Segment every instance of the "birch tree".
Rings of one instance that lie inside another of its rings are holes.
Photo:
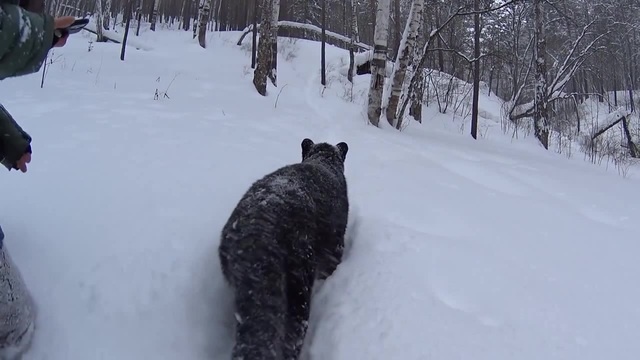
[[[406,75],[410,65],[414,64],[415,47],[418,34],[422,24],[424,0],[413,0],[409,16],[399,48],[398,55],[392,76],[392,83],[386,112],[386,116],[389,124],[400,130],[403,121],[397,115],[399,103],[405,84]]]
[[[355,74],[355,59],[356,43],[359,42],[358,31],[358,25],[357,0],[351,0],[351,40],[349,52],[350,61],[349,66],[348,77],[348,81],[353,82],[353,78]]]
[[[390,14],[390,0],[378,0],[378,5],[376,13],[376,21],[374,37],[374,48],[373,57],[371,61],[371,78],[370,87],[368,95],[368,107],[367,111],[369,122],[376,127],[379,126],[379,122],[382,111],[382,101],[386,71],[386,63],[388,48],[387,46],[388,42],[389,22]]]
[[[598,44],[609,32],[597,34],[590,31],[596,22],[592,21],[584,26],[577,37],[562,44],[563,51],[555,50],[553,66],[548,69],[546,57],[542,55],[548,53],[544,20],[544,8],[537,1],[533,3],[534,10],[534,35],[532,39],[533,55],[530,62],[530,66],[523,73],[523,81],[515,91],[510,102],[509,117],[512,122],[524,118],[533,118],[535,136],[547,150],[551,125],[548,106],[563,98],[572,97],[579,93],[565,94],[564,90],[578,74],[583,65],[599,48]],[[533,101],[527,102],[522,101],[527,97],[526,88],[532,85],[526,81],[533,72]],[[590,41],[586,40],[591,37]]]
[[[546,150],[548,149],[549,135],[549,125],[547,107],[547,82],[546,77],[547,73],[546,56],[546,43],[544,17],[543,0],[533,0],[534,14],[534,28],[535,50],[534,54],[535,64],[535,99],[534,122],[534,132],[536,137]]]
[[[157,21],[158,11],[160,4],[160,0],[154,0],[153,3],[153,8],[150,23],[150,28],[151,32],[156,30],[156,25]],[[106,0],[109,2],[112,0]]]
[[[103,27],[106,31],[110,29],[110,25],[111,15],[110,17],[112,5],[112,0],[106,0],[106,4],[104,9],[103,10],[103,19],[102,24],[103,22]]]
[[[414,87],[410,92],[410,100],[409,115],[413,117],[415,121],[422,122],[422,109],[425,90],[425,69],[419,65],[415,59],[418,59],[421,51],[425,44],[426,38],[427,36],[424,24],[427,17],[427,12],[423,10],[423,23],[422,30],[418,32],[418,37],[416,41],[416,46],[414,49],[414,60],[413,67],[416,80]]]
[[[95,9],[96,15],[95,14],[96,24],[96,42],[106,42],[109,40],[104,36],[103,31],[103,17],[104,19],[102,4],[102,0],[95,0],[96,2],[96,11]]]
[[[206,48],[206,37],[207,23],[209,18],[210,6],[210,0],[200,0],[199,14],[198,29],[198,40],[199,44],[202,48]]]
[[[271,25],[269,41],[271,46],[271,57],[270,68],[268,74],[269,78],[275,87],[277,84],[277,55],[278,25],[280,5],[280,0],[271,0],[271,16],[269,17],[269,12],[267,12],[263,15],[270,19]]]
[[[254,72],[253,83],[259,94],[266,96],[267,82],[267,78],[271,70],[271,59],[272,43],[271,38],[273,34],[271,29],[272,21],[270,14],[272,14],[272,2],[269,0],[262,0],[262,18],[260,28],[260,33],[258,47],[257,64]]]

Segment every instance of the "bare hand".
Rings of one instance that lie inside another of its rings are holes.
[[[75,17],[71,16],[65,16],[63,17],[55,18],[54,21],[54,30],[57,29],[64,29],[72,25],[75,20],[76,20]],[[68,39],[68,34],[66,34],[60,38],[53,46],[54,47],[63,47],[66,43],[67,37]]]
[[[27,164],[30,163],[31,159],[31,153],[26,153],[17,161],[16,165],[21,172],[26,173],[27,171]]]

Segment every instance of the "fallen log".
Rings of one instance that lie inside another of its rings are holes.
[[[120,41],[113,39],[109,37],[108,36],[108,35],[103,34],[104,38],[108,41],[106,42],[111,42],[119,44],[121,43]],[[82,30],[85,30],[96,35],[97,35],[97,33],[96,31],[92,29],[87,29],[86,27]]]
[[[278,21],[278,36],[283,36],[302,39],[306,40],[319,41],[321,40],[322,29],[321,28],[311,24],[306,24],[289,21]],[[351,46],[351,39],[343,35],[330,31],[326,31],[326,42],[331,45],[333,45],[346,50],[349,50]],[[241,46],[243,41],[247,35],[253,31],[253,24],[249,24],[243,31],[237,43],[238,46]],[[356,43],[356,48],[366,51],[372,50],[372,46],[359,42]],[[258,24],[256,28],[260,29],[260,24]]]
[[[622,122],[622,124],[630,156],[636,159],[640,154],[640,150],[637,145],[633,141],[629,128],[628,121],[628,116],[632,113],[624,108],[621,108],[609,114],[607,118],[602,125],[594,129],[591,136],[591,140],[592,142],[599,136],[603,134],[617,124]]]
[[[120,44],[122,43],[123,35],[119,34],[112,30],[103,30],[103,35],[107,40],[109,42]],[[130,41],[133,39],[127,39],[127,45],[135,48],[138,50],[142,49],[148,51],[153,49],[148,46],[137,41]],[[97,35],[96,28],[96,24],[91,21],[88,25],[82,29],[84,30]]]

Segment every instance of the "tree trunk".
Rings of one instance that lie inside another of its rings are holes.
[[[399,47],[397,60],[392,77],[392,85],[386,113],[387,121],[396,128],[400,130],[402,123],[402,119],[398,118],[398,107],[405,83],[406,76],[409,65],[414,63],[416,41],[421,25],[423,17],[423,10],[424,0],[413,0],[409,16],[406,25],[402,40]]]
[[[142,0],[141,0],[138,2],[137,13],[136,19],[137,18],[136,36],[139,36],[140,28],[141,28],[142,12]]]
[[[635,112],[635,107],[633,95],[634,84],[633,63],[633,55],[634,53],[632,49],[631,44],[629,37],[627,37],[628,59],[628,89],[629,101],[631,112]]]
[[[409,110],[409,115],[413,117],[417,121],[420,123],[422,122],[422,103],[424,95],[425,88],[424,69],[418,67],[416,77],[417,75],[417,80],[414,91],[411,94],[411,102]]]
[[[155,31],[156,29],[156,25],[157,21],[158,11],[160,3],[161,0],[154,0],[152,14],[150,22],[150,29],[151,31]],[[106,1],[110,1],[112,0],[108,0]]]
[[[254,69],[256,68],[257,46],[257,38],[258,28],[257,23],[259,6],[258,5],[258,0],[253,0],[254,8],[253,18],[252,41],[252,63],[251,68]]]
[[[184,31],[188,31],[190,27],[191,15],[191,8],[192,0],[184,0],[183,4],[182,13],[182,20],[183,22],[182,27]]]
[[[386,71],[386,66],[387,50],[390,10],[390,0],[379,0],[376,15],[376,21],[374,37],[374,51],[373,58],[371,62],[371,79],[368,97],[368,118],[370,123],[375,126],[379,126],[379,121],[382,110],[382,100]]]
[[[96,23],[96,42],[107,42],[107,38],[103,35],[103,18],[104,18],[102,6],[102,0],[96,0],[96,17],[95,15]]]
[[[272,33],[271,28],[272,20],[270,16],[272,13],[272,1],[268,0],[262,0],[262,19],[260,29],[260,35],[258,47],[258,59],[256,68],[254,74],[253,83],[259,94],[266,96],[267,82],[267,78],[271,68],[271,39]]]
[[[617,84],[617,74],[615,71],[615,65],[614,67],[613,85],[614,105],[616,107],[618,107],[618,103],[617,92],[618,91]]]
[[[441,36],[437,37],[438,57],[438,68],[440,72],[444,72],[445,70],[444,59],[444,50],[443,52],[444,45]],[[436,27],[440,27],[440,23],[439,10],[435,9],[434,15],[435,19],[435,23]]]
[[[124,17],[126,20],[125,31],[122,44],[121,53],[121,60],[124,61],[125,57],[126,42],[127,42],[129,31],[132,14],[133,0],[129,0],[127,4],[125,12]]]
[[[416,40],[416,46],[414,50],[414,61],[413,67],[416,79],[413,86],[413,89],[410,89],[410,96],[409,115],[413,117],[417,122],[422,123],[422,110],[426,83],[424,67],[420,65],[418,61],[415,61],[421,54],[421,52],[427,41],[427,32],[422,30],[418,32],[418,36]],[[426,23],[428,15],[423,9],[423,24]]]
[[[103,18],[102,23],[103,27],[105,30],[109,30],[110,28],[111,12],[112,4],[112,0],[106,0],[106,4],[104,9],[103,10]]]
[[[321,19],[322,25],[321,42],[321,84],[326,87],[326,39],[326,0],[322,0]]]
[[[481,33],[480,24],[480,15],[478,12],[480,9],[480,0],[474,0],[474,11],[476,12],[474,15],[474,43],[473,84],[473,96],[471,130],[471,136],[475,139],[477,139],[477,134],[479,110],[480,74],[480,31]]]
[[[500,85],[500,75],[501,71],[499,70],[503,67],[500,65],[498,69],[499,69],[496,73],[496,86],[494,92],[497,97],[500,97],[499,87]]]
[[[356,51],[355,43],[359,41],[358,37],[357,8],[357,0],[351,0],[351,46],[349,50],[350,60],[349,70],[348,75],[348,81],[352,82],[355,75],[355,49]]]
[[[547,86],[546,75],[547,71],[546,62],[546,46],[545,29],[543,7],[543,0],[534,0],[534,33],[536,45],[534,54],[535,58],[535,98],[534,121],[534,129],[535,135],[545,149],[548,149],[549,143],[549,125],[547,109]]]
[[[628,148],[629,148],[629,152],[632,158],[637,158],[638,156],[638,150],[636,144],[633,142],[629,128],[628,123],[627,117],[623,117],[622,121],[623,123],[623,128],[627,142]]]
[[[264,15],[271,15],[270,22],[271,20],[271,35],[270,39],[271,47],[271,57],[270,70],[268,73],[269,78],[275,87],[277,84],[277,51],[278,29],[278,25],[280,5],[280,0],[272,0],[272,11],[264,13]]]
[[[400,49],[401,43],[406,33],[401,33],[401,19],[400,0],[393,0],[393,17],[394,21],[393,32],[394,36],[392,38],[393,43],[392,48],[392,53],[394,62],[396,62],[400,55]],[[406,21],[409,22],[409,20]]]
[[[209,18],[210,6],[210,0],[201,0],[199,12],[198,31],[198,38],[199,44],[202,48],[206,48],[206,37],[207,23]]]

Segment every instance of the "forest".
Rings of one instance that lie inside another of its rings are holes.
[[[206,47],[206,33],[218,31],[237,31],[240,45],[244,40],[252,43],[253,82],[259,94],[266,95],[267,80],[277,87],[277,37],[288,37],[317,41],[322,50],[327,44],[342,48],[350,54],[349,80],[363,73],[371,73],[371,83],[366,106],[369,122],[378,127],[381,120],[401,131],[408,121],[421,121],[422,105],[437,106],[442,113],[456,112],[460,94],[470,97],[471,137],[478,138],[478,93],[484,91],[503,100],[502,127],[514,135],[533,134],[542,147],[570,154],[575,144],[591,162],[601,162],[604,158],[626,166],[640,157],[640,129],[636,108],[639,104],[635,92],[640,72],[638,58],[640,18],[640,2],[628,0],[531,0],[525,1],[471,0],[238,0],[53,0],[44,4],[47,12],[57,15],[92,16],[98,26],[98,41],[109,40],[102,30],[117,29],[128,23],[134,32],[147,23],[150,30],[163,29],[192,32],[201,47]],[[319,65],[324,85],[326,73],[323,50]]]

